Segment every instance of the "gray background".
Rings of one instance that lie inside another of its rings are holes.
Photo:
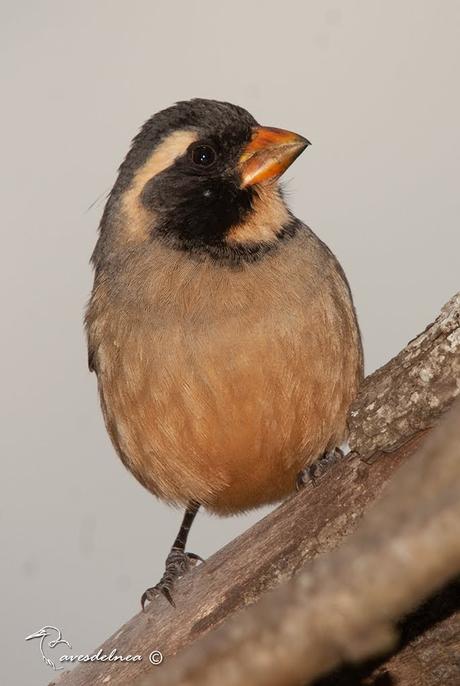
[[[138,610],[139,594],[160,576],[163,560],[179,523],[179,513],[154,500],[122,467],[108,441],[99,410],[94,376],[88,374],[81,316],[92,284],[88,263],[104,201],[87,208],[113,184],[115,171],[140,124],[152,113],[179,99],[200,96],[229,100],[247,107],[261,123],[292,129],[305,135],[314,143],[288,172],[291,207],[328,243],[341,260],[351,282],[363,332],[368,372],[387,360],[432,319],[442,304],[459,288],[460,68],[460,1],[362,0],[291,2],[182,2],[65,1],[1,3],[2,88],[1,127],[1,296],[2,300],[1,413],[2,492],[0,509],[2,568],[2,677],[9,686],[47,683],[54,674],[40,662],[37,644],[23,642],[26,635],[49,623],[60,626],[76,652],[89,651]],[[258,511],[248,516],[223,520],[200,515],[191,535],[191,548],[206,557],[260,516]]]

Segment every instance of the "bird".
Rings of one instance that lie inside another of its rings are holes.
[[[56,633],[56,638],[48,642],[49,648],[54,649],[57,645],[64,644],[71,648],[71,644],[67,640],[63,639],[61,630],[53,626],[45,626],[25,638],[26,641],[31,640],[36,638],[40,638],[40,652],[43,660],[48,666],[52,667],[55,671],[62,670],[62,666],[57,667],[53,660],[45,655],[44,648],[44,643],[46,638],[50,637],[52,633]]]
[[[336,257],[320,238],[290,211],[279,177],[310,144],[306,138],[289,130],[260,125],[246,109],[227,102],[199,98],[178,102],[150,117],[134,138],[106,202],[92,259],[94,283],[85,316],[89,369],[96,372],[101,405],[107,431],[122,462],[145,488],[163,501],[184,510],[182,525],[166,559],[163,577],[141,596],[142,607],[162,595],[174,606],[173,584],[202,558],[185,550],[189,531],[199,508],[225,517],[282,500],[294,492],[308,469],[347,440],[347,413],[363,378],[363,355],[360,331],[348,281]]]

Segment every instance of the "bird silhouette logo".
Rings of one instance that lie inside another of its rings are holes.
[[[66,640],[62,638],[62,632],[57,627],[51,626],[45,626],[25,638],[26,641],[34,639],[40,639],[39,648],[40,646],[40,652],[43,660],[48,666],[57,671],[64,668],[61,666],[57,667],[54,661],[45,654],[46,645],[45,644],[46,639],[54,635],[56,636],[46,644],[48,648],[53,649],[60,644],[64,644],[70,648],[71,648],[71,644]]]

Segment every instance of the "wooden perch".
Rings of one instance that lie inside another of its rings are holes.
[[[365,379],[358,397],[350,411],[349,422],[350,432],[349,445],[365,459],[378,450],[392,451],[417,432],[433,425],[460,391],[460,292],[443,307],[436,321],[412,341],[394,358],[374,373]]]
[[[397,642],[396,621],[460,573],[460,407],[459,404],[423,449],[400,470],[377,505],[366,515],[358,529],[343,546],[305,566],[295,577],[185,651],[163,669],[142,679],[142,686],[242,686],[294,686],[311,684],[314,679],[345,661],[356,662],[385,652]]]
[[[386,365],[367,378],[351,413],[351,454],[333,465],[317,486],[307,486],[179,582],[175,590],[176,610],[163,599],[158,599],[145,614],[138,614],[101,646],[108,653],[115,645],[119,653],[144,654],[142,663],[85,663],[59,678],[59,686],[86,686],[108,682],[110,686],[135,683],[139,676],[147,674],[152,684],[207,683],[206,666],[200,661],[204,655],[210,670],[217,669],[219,684],[257,684],[246,677],[244,660],[232,672],[226,661],[232,656],[224,651],[223,663],[213,651],[219,644],[218,631],[197,642],[236,611],[254,603],[261,595],[285,582],[316,557],[315,569],[323,569],[331,596],[327,599],[311,568],[301,572],[310,580],[298,584],[292,592],[298,602],[305,592],[311,603],[311,583],[324,602],[333,603],[334,579],[341,579],[337,564],[359,565],[361,541],[372,534],[372,524],[363,524],[368,534],[359,534],[331,556],[323,556],[354,530],[366,509],[379,496],[396,468],[403,462],[420,461],[431,487],[406,474],[404,483],[419,486],[427,498],[408,532],[414,536],[407,544],[412,555],[426,543],[423,535],[430,531],[443,550],[430,549],[430,553],[445,554],[443,533],[449,534],[442,517],[454,516],[454,509],[445,515],[441,501],[445,494],[440,485],[429,517],[429,490],[437,484],[436,469],[429,469],[429,459],[438,461],[442,451],[448,460],[452,447],[437,437],[438,445],[424,446],[432,426],[460,392],[460,293],[445,305],[438,319]],[[344,633],[333,649],[327,639],[338,615],[329,604],[320,633],[312,638],[311,622],[305,630],[303,611],[293,615],[301,628],[288,638],[292,645],[293,673],[302,668],[302,681],[269,681],[266,673],[260,683],[306,683],[308,675],[319,674],[345,660],[361,660],[386,647],[395,636],[392,622],[440,587],[452,575],[457,561],[432,569],[420,554],[418,570],[426,574],[413,591],[412,577],[393,579],[392,590],[402,590],[393,597],[384,622],[376,598],[368,614],[376,619],[375,632],[366,626],[361,642],[353,635],[352,646],[343,647]],[[399,535],[391,510],[408,516],[409,512],[400,508],[395,495],[390,508],[373,516],[372,523],[380,516],[381,536],[374,529],[375,546],[363,552],[363,566],[381,581],[376,555],[385,554],[402,576],[407,570],[390,545],[390,534]],[[430,660],[423,640],[427,627],[402,647],[421,664]],[[323,668],[308,667],[295,651],[302,653],[312,640],[319,656],[329,644],[328,659],[322,659]],[[454,615],[456,594],[452,594],[449,611],[439,610],[446,635],[459,615]],[[164,654],[164,664],[153,668],[146,657],[155,648]],[[394,484],[400,500],[415,505],[417,497]],[[190,672],[190,665],[198,665],[199,680],[186,682],[178,675]],[[439,682],[427,679],[419,682],[413,680],[396,682],[404,686],[433,686]],[[220,631],[234,631],[235,622],[254,622],[243,615],[224,624]],[[275,600],[276,612],[266,611],[276,624],[284,601]],[[397,654],[389,659],[394,674],[404,674],[398,667]],[[360,580],[364,597],[369,588],[357,570],[352,575]],[[460,683],[460,665],[457,659],[457,681],[441,681],[442,686]],[[270,673],[277,674],[273,659],[266,657]],[[286,596],[286,612],[294,610]],[[250,644],[256,652],[260,636]],[[456,635],[460,646],[460,628],[457,621]],[[457,521],[457,537],[460,541],[460,517]],[[272,597],[271,593],[262,603],[264,608]],[[374,682],[353,680],[353,685]],[[352,582],[347,572],[343,581]],[[263,612],[258,605],[251,612]],[[316,613],[323,612],[316,603]],[[287,593],[286,587],[276,593]]]

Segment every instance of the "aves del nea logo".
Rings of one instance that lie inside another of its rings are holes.
[[[39,649],[41,657],[44,663],[54,670],[58,671],[64,669],[64,664],[80,663],[107,662],[111,663],[116,662],[137,662],[142,661],[143,656],[138,654],[129,654],[125,655],[119,654],[116,648],[111,649],[107,654],[101,647],[96,653],[90,654],[59,654],[65,651],[63,647],[53,652],[59,646],[65,646],[71,650],[72,646],[70,642],[63,638],[61,630],[54,626],[46,625],[37,631],[27,636],[24,640],[29,641],[35,639],[39,639]],[[163,662],[163,654],[158,650],[152,650],[148,656],[150,663],[157,666]]]

